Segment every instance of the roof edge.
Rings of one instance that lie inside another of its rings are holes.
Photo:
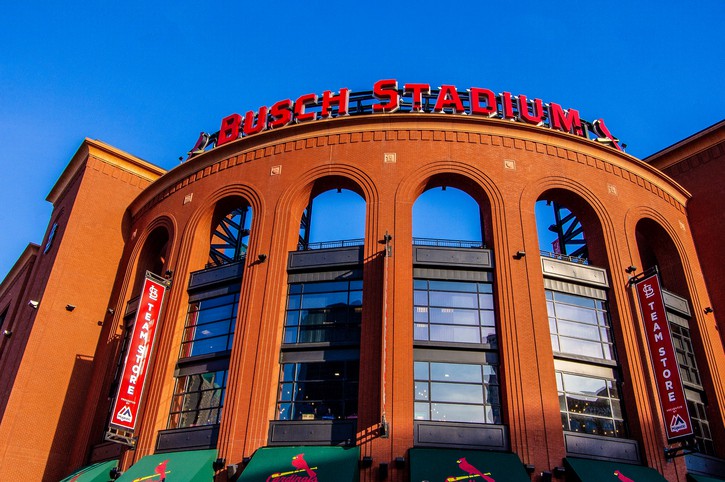
[[[9,287],[15,280],[23,268],[29,263],[31,259],[37,255],[40,249],[40,245],[33,243],[29,243],[26,247],[3,280],[0,283],[0,300],[4,297]]]

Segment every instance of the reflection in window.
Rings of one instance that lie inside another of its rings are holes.
[[[425,280],[414,280],[414,340],[419,341],[488,344],[493,348],[497,346],[492,283]]]
[[[613,360],[614,356],[612,335],[605,302],[597,299],[554,291],[546,290],[546,297],[553,351],[557,352],[609,360]]]
[[[180,358],[223,352],[231,349],[234,334],[239,295],[238,292],[218,297],[208,299],[194,303],[190,303],[181,349]]]
[[[278,420],[329,420],[352,419],[357,418],[357,402],[359,371],[359,363],[357,360],[335,361],[304,363],[281,363],[280,383],[277,408],[278,412]]]
[[[362,310],[362,279],[352,281],[332,281],[312,283],[294,283],[289,285],[286,317],[285,322],[284,343],[289,344],[323,342],[359,342]]]
[[[227,375],[227,370],[223,371],[203,373],[178,377],[176,381],[176,386],[169,418],[168,429],[183,428],[205,425],[216,424],[220,422]]]
[[[501,412],[499,392],[498,363],[485,364],[443,363],[423,361],[415,361],[414,366],[415,394],[415,419],[449,422],[460,422],[501,424]],[[489,355],[488,358],[495,360],[495,355]]]
[[[576,374],[556,372],[562,420],[564,430],[588,434],[615,437],[625,437],[625,433],[619,391],[615,380],[598,378]]]

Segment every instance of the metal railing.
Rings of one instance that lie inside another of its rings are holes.
[[[479,241],[456,240],[429,238],[423,238],[413,237],[413,246],[420,246],[442,247],[457,248],[463,248],[486,249],[486,245]]]
[[[540,252],[541,256],[570,262],[583,265],[589,265],[589,261],[587,258],[564,255],[548,251],[541,250]]]
[[[359,239],[340,240],[309,243],[298,243],[297,251],[302,251],[326,249],[349,247],[364,246],[364,238],[357,238]]]

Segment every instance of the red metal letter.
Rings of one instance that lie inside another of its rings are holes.
[[[584,135],[578,110],[570,109],[566,111],[559,105],[555,103],[549,103],[549,123],[551,128],[581,136]]]
[[[255,111],[248,111],[245,116],[243,127],[244,135],[249,135],[258,133],[266,129],[268,108],[264,106],[259,109],[259,112],[256,118],[256,124],[255,121]]]
[[[295,103],[294,108],[295,117],[298,122],[301,122],[310,120],[314,120],[318,117],[316,112],[305,112],[306,104],[316,105],[319,97],[315,94],[306,94],[299,97]]]
[[[422,94],[430,95],[430,84],[419,84],[404,84],[404,93],[412,92],[412,111],[423,111],[422,102]]]
[[[501,95],[502,109],[503,119],[514,119],[515,117],[513,111],[513,105],[512,96],[510,92],[503,92]]]
[[[529,105],[526,96],[522,95],[518,95],[518,114],[521,121],[541,126],[543,122],[544,116],[543,103],[541,99],[534,99],[533,102],[534,103],[533,114],[529,114]]]
[[[284,126],[290,124],[292,120],[292,101],[289,99],[285,99],[277,102],[271,107],[270,112],[273,119],[269,124],[269,128],[275,128]]]
[[[242,121],[242,117],[238,114],[235,113],[223,119],[216,144],[217,147],[228,142],[236,139],[239,137],[239,133]]]
[[[345,88],[341,88],[338,95],[333,95],[331,91],[324,91],[323,96],[323,101],[321,117],[326,118],[330,117],[332,112],[331,104],[337,104],[338,108],[337,116],[343,116],[348,114],[349,93],[349,89]]]
[[[442,85],[440,88],[437,100],[434,108],[434,112],[443,112],[443,108],[453,108],[455,113],[463,113],[464,111],[463,105],[461,101],[455,86],[449,85]]]
[[[491,90],[479,88],[469,88],[470,96],[470,114],[480,115],[493,116],[497,113],[497,107],[496,96]],[[481,96],[485,97],[486,106],[481,106]]]
[[[388,99],[387,103],[383,104],[373,104],[373,112],[384,112],[391,113],[397,111],[400,105],[400,98],[398,94],[398,82],[394,79],[386,79],[384,80],[380,80],[374,84],[373,95],[378,99]]]

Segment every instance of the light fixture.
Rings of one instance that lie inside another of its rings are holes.
[[[708,307],[705,307],[704,312],[705,314],[709,314],[714,312],[714,311],[710,306],[706,306]]]
[[[262,263],[266,261],[267,257],[267,255],[265,254],[259,254],[257,257],[259,263]]]
[[[164,277],[167,279],[171,279],[173,276],[173,270],[169,269],[165,271]]]
[[[378,472],[378,476],[379,480],[383,480],[387,479],[388,475],[388,463],[380,463],[379,465]]]
[[[32,307],[34,309],[38,309],[39,303],[39,302],[35,300],[31,300],[28,302],[28,306]]]
[[[3,331],[3,335],[8,338],[12,336],[12,331],[8,329],[6,329]]]
[[[363,468],[367,468],[371,467],[373,462],[373,458],[370,456],[363,456],[363,457],[360,462],[360,466]]]
[[[526,255],[525,251],[521,250],[520,250],[516,252],[513,257],[514,259],[519,260],[526,256]]]
[[[114,310],[113,308],[108,308],[107,311],[108,314],[113,315],[115,311]]]
[[[637,271],[637,267],[630,265],[625,270],[626,273],[631,274]]]
[[[76,307],[76,306],[71,304],[67,304],[65,307],[65,308],[67,311],[72,312]]]
[[[216,472],[225,468],[226,462],[224,458],[218,458],[212,462],[212,467],[215,472]]]
[[[405,468],[405,465],[406,461],[404,457],[400,456],[394,459],[395,465],[397,469],[401,469]]]
[[[115,480],[119,478],[123,473],[123,472],[119,470],[118,466],[112,468],[109,472],[109,477],[113,480]]]
[[[554,467],[553,472],[554,477],[559,478],[565,475],[566,471],[566,468],[562,466],[556,466],[558,467]]]
[[[531,474],[535,471],[535,467],[534,464],[523,464],[524,467],[527,473]]]

